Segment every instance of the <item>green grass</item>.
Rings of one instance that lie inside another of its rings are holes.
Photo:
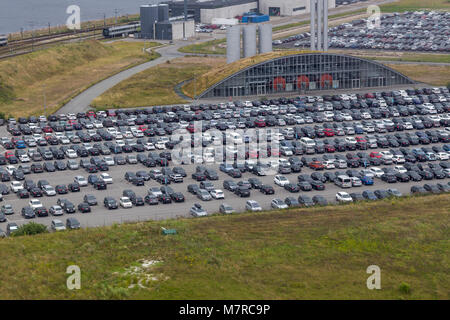
[[[123,81],[107,91],[93,101],[91,105],[98,110],[102,110],[112,108],[125,108],[160,105],[187,103],[186,101],[177,95],[173,88],[178,84],[195,76],[199,76],[209,70],[214,66],[224,64],[224,58],[210,58],[191,56],[187,57],[171,60],[170,63],[166,63],[150,68]]]
[[[206,54],[226,54],[226,48],[224,48],[220,47],[221,44],[225,44],[227,39],[223,38],[225,39],[217,39],[213,40],[181,47],[178,51],[185,53]]]
[[[424,9],[443,10],[450,10],[450,1],[448,0],[402,0],[395,2],[381,5],[380,7],[382,13],[390,12],[394,12],[413,11]]]
[[[442,63],[450,63],[450,55],[440,54],[405,54],[400,57],[392,56],[394,57],[386,56],[360,56],[369,59],[383,61],[394,61],[415,62],[419,62]]]
[[[143,42],[117,41],[108,44],[92,40],[75,43],[59,45],[46,49],[0,61],[0,112],[14,116],[25,116],[43,114],[44,96],[45,92],[47,113],[54,112],[70,99],[92,85],[121,71],[136,65],[160,57],[155,51],[151,54],[143,52]],[[154,47],[160,44],[152,42],[150,46]]]
[[[449,299],[450,279],[448,271],[450,246],[448,220],[450,209],[450,196],[440,195],[337,206],[189,219],[183,219],[118,225],[67,232],[1,239],[2,248],[0,297],[4,299]],[[66,267],[77,264],[81,269],[81,290],[66,290]],[[367,267],[375,264],[381,268],[381,290],[367,290]],[[139,266],[141,259],[159,261],[156,265],[134,275],[126,272],[132,267]],[[162,227],[177,229],[177,235],[164,236],[160,233]],[[146,288],[129,287],[140,281]],[[141,279],[150,275],[157,279],[146,282]]]

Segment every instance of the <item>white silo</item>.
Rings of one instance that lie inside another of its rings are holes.
[[[272,25],[270,24],[263,24],[259,25],[259,53],[264,53],[271,52],[272,50]]]
[[[241,53],[240,44],[241,43],[240,36],[240,26],[231,26],[227,28],[227,63],[231,63],[240,59],[240,51]]]
[[[257,54],[256,35],[256,25],[248,25],[243,28],[243,51],[244,57],[249,57],[254,56]]]

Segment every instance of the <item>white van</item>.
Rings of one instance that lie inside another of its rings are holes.
[[[335,184],[340,187],[343,188],[351,188],[352,186],[352,181],[350,177],[346,175],[339,175],[335,180]]]

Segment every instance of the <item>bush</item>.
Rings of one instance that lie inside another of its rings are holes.
[[[11,234],[14,236],[33,235],[43,233],[47,233],[48,231],[46,226],[42,224],[39,224],[34,222],[30,222],[19,227],[17,231]]]
[[[402,282],[399,287],[399,291],[404,294],[409,294],[411,291],[410,285],[406,283]]]

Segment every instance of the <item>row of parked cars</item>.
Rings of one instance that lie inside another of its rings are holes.
[[[359,19],[330,28],[328,33],[329,47],[353,49],[373,49],[407,51],[423,51],[446,52],[450,51],[450,42],[448,36],[450,32],[450,25],[449,21],[450,13],[445,11],[418,11],[414,12],[390,13],[382,15],[378,21],[373,19]],[[288,37],[282,40],[278,40],[274,45],[279,45],[299,47],[309,47],[310,43],[310,34],[309,32]]]

